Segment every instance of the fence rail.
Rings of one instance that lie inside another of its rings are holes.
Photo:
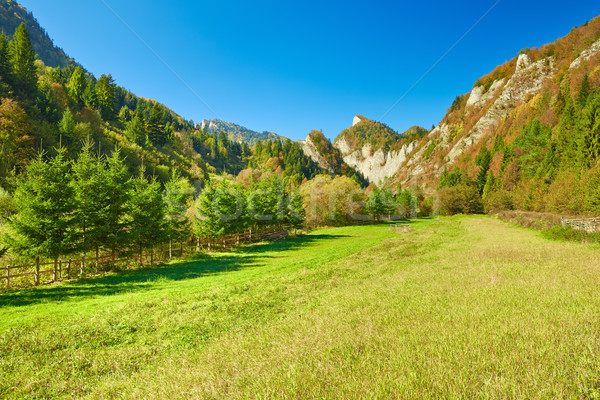
[[[51,275],[52,279],[45,283],[57,282],[64,279],[79,278],[89,275],[98,275],[117,268],[126,269],[133,265],[151,265],[175,258],[183,258],[187,255],[202,251],[226,250],[240,245],[265,241],[275,241],[288,236],[288,230],[294,227],[282,227],[258,230],[249,230],[212,239],[208,238],[198,238],[183,242],[170,242],[153,249],[146,249],[140,253],[121,256],[112,253],[99,255],[83,256],[79,258],[60,259],[52,262],[41,262],[38,258],[34,263],[15,265],[9,264],[0,268],[4,273],[0,276],[0,280],[4,280],[5,285],[8,289],[15,280],[19,277],[19,286],[39,285],[43,276]],[[22,278],[34,277],[33,281]],[[51,266],[51,269],[41,268]]]
[[[568,226],[574,229],[581,230],[591,233],[600,232],[600,217],[595,218],[581,219],[569,219],[561,218],[561,224],[564,226]]]

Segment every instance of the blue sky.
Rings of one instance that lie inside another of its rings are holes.
[[[559,1],[487,0],[454,2],[431,0],[415,1],[263,1],[243,2],[224,0],[215,1],[101,0],[20,0],[21,4],[30,10],[58,45],[95,75],[111,73],[118,84],[143,97],[156,99],[185,117],[195,121],[217,118],[236,123],[257,131],[270,130],[296,140],[304,138],[311,129],[321,129],[332,139],[351,123],[355,113],[382,121],[401,133],[415,124],[428,128],[440,121],[456,95],[468,92],[477,79],[511,58],[522,48],[543,45],[567,34],[571,29],[600,14],[600,1]],[[383,115],[452,46],[488,11],[487,15],[388,115]],[[166,63],[167,68],[105,5],[113,9]],[[171,71],[182,77],[183,84]]]

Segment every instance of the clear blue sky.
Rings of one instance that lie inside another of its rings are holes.
[[[321,129],[331,138],[350,125],[356,113],[378,120],[497,0],[486,0],[454,2],[433,0],[427,1],[262,1],[196,0],[176,1],[140,0],[104,0],[210,107],[220,119],[237,123],[257,131],[270,130],[294,139],[302,139],[311,129]],[[567,34],[571,29],[600,14],[600,1],[502,0],[412,92],[401,101],[382,121],[401,133],[414,124],[429,128],[440,121],[455,96],[470,91],[475,80],[511,58],[523,47],[537,47]],[[20,0],[21,4],[33,13],[58,46],[96,75],[111,73],[118,84],[140,96],[160,101],[188,119],[198,121],[217,117],[147,49],[100,0]]]

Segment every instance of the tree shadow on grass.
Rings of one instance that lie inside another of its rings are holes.
[[[201,253],[185,261],[179,261],[169,264],[116,273],[112,275],[69,282],[62,284],[23,289],[19,291],[11,291],[0,294],[0,307],[14,307],[42,303],[66,301],[78,298],[113,295],[125,292],[131,292],[149,290],[156,286],[156,280],[179,281],[226,273],[263,265],[262,261],[273,256],[264,253],[274,252],[293,251],[310,245],[318,241],[339,239],[347,235],[326,235],[314,234],[287,239],[272,243],[262,243],[236,249],[227,253]]]

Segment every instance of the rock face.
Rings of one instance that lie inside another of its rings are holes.
[[[523,54],[518,58],[515,72],[503,88],[500,94],[484,114],[467,134],[457,142],[448,154],[449,162],[453,162],[456,158],[464,152],[467,147],[476,144],[489,127],[500,121],[513,110],[516,104],[526,100],[527,96],[539,92],[545,80],[551,76],[554,70],[554,59],[543,59],[532,64],[527,55]],[[488,92],[482,95],[478,94],[484,89],[480,87],[473,88],[471,95],[475,92],[475,98],[480,97],[477,101],[472,101],[472,106],[477,105],[482,106],[492,99],[503,85],[504,80],[494,81],[494,83]]]
[[[399,168],[406,160],[408,156],[414,149],[414,143],[402,147],[399,151],[384,152],[383,149],[379,149],[374,152],[370,144],[364,145],[361,149],[351,152],[343,157],[344,162],[358,171],[371,182],[376,184],[380,184],[397,173]],[[344,138],[341,138],[333,144],[344,154],[348,153],[350,147]]]
[[[305,140],[301,140],[298,142],[301,146],[305,154],[315,162],[322,168],[333,174],[333,169],[325,159],[319,152],[316,146],[312,140],[309,133]]]
[[[595,41],[590,47],[582,52],[571,64],[569,68],[571,70],[578,68],[582,63],[588,60],[598,53],[600,52],[600,40]]]
[[[387,179],[392,177],[397,173],[400,166],[406,161],[408,156],[414,149],[414,142],[403,146],[398,150],[394,150],[386,151],[381,148],[373,148],[370,143],[366,143],[360,148],[353,148],[348,141],[342,134],[335,140],[334,145],[341,152],[344,162],[358,171],[371,182],[377,184],[381,184]],[[358,115],[353,118],[353,127],[362,122],[369,123],[374,122]]]

